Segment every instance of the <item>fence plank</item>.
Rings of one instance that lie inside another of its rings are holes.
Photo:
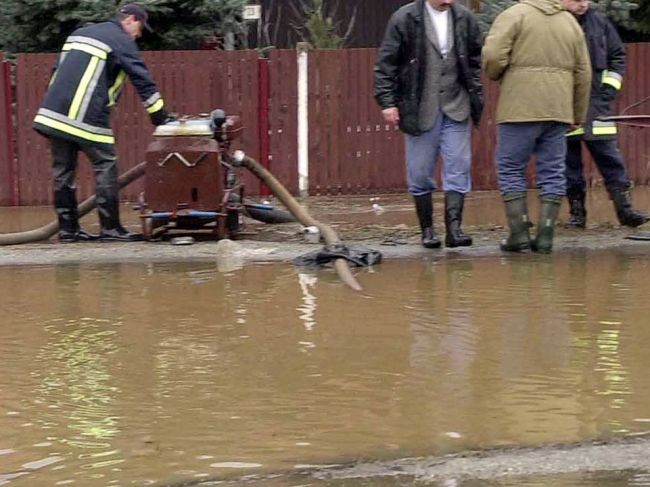
[[[619,113],[632,105],[643,102],[639,105],[628,110],[625,114],[650,114],[650,100],[646,100],[650,95],[650,75],[647,68],[650,62],[650,43],[642,44],[627,44],[628,63],[621,96],[617,104],[617,113]],[[637,184],[646,185],[650,183],[650,150],[647,142],[650,136],[647,128],[622,125],[619,128],[619,139],[621,151],[625,159],[629,177]]]
[[[0,206],[7,206],[16,204],[17,191],[15,176],[15,158],[14,149],[15,135],[13,119],[11,78],[10,74],[10,63],[4,60],[4,54],[0,51]]]
[[[297,124],[297,112],[298,108],[297,95],[297,62],[295,50],[273,50],[270,55],[270,98],[269,107],[270,165],[272,173],[293,193],[298,193]]]

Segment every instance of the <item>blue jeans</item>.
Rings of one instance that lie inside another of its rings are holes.
[[[536,155],[536,183],[540,196],[564,196],[566,192],[565,163],[566,147],[565,135],[568,129],[568,124],[556,122],[520,122],[516,123],[499,123],[497,131],[497,139],[496,158],[499,188],[502,194],[516,192],[523,192],[527,190],[526,173],[527,165],[532,155]]]
[[[440,112],[432,129],[417,136],[405,134],[406,164],[408,191],[414,196],[429,194],[436,189],[434,178],[436,159],[440,153],[443,160],[442,182],[444,191],[454,191],[465,194],[471,190],[471,177],[470,173],[471,159],[471,129],[469,120],[462,122],[456,122]]]

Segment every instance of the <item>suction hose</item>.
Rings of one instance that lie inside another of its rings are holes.
[[[236,151],[233,158],[236,162],[249,170],[256,176],[264,182],[299,222],[306,226],[317,226],[325,241],[329,245],[341,244],[341,242],[337,234],[330,226],[321,223],[314,219],[293,197],[275,177],[255,160],[247,156],[242,151]],[[342,281],[354,290],[359,291],[363,290],[361,286],[353,275],[346,259],[335,259],[334,264],[335,269]]]
[[[53,236],[59,229],[58,221],[56,220],[37,229],[21,232],[5,234],[0,234],[0,246],[21,244],[45,240]],[[119,188],[123,188],[143,175],[145,170],[146,162],[142,162],[123,174],[118,179]],[[96,205],[96,196],[93,195],[82,202],[78,207],[79,218],[90,212]]]

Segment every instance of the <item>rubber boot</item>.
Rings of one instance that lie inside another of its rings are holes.
[[[502,241],[500,247],[502,251],[519,252],[529,250],[531,245],[530,238],[529,229],[531,225],[528,217],[527,200],[527,196],[525,192],[516,192],[512,193],[505,193],[503,196],[508,223],[510,230],[510,234],[506,240]]]
[[[473,242],[471,237],[463,233],[461,229],[465,194],[454,191],[449,191],[445,193],[445,224],[446,228],[445,245],[451,247],[471,246]]]
[[[575,228],[584,229],[586,226],[586,218],[587,214],[585,204],[585,193],[581,191],[579,192],[571,193],[567,195],[570,207],[570,216],[565,226],[568,228]]]
[[[426,195],[414,196],[415,207],[422,233],[422,245],[426,248],[441,248],[441,242],[437,237],[434,230],[433,221],[433,211],[432,194],[424,194]]]
[[[99,240],[103,242],[112,242],[110,241],[126,242],[143,241],[143,234],[134,233],[130,232],[121,225],[119,213],[119,201],[114,197],[109,196],[105,198],[100,198],[98,191],[97,205],[101,228],[99,236]]]
[[[60,233],[73,234],[79,230],[79,220],[76,196],[74,189],[67,187],[54,191],[54,204],[58,220]]]
[[[54,203],[58,219],[59,227],[58,238],[61,243],[85,242],[97,240],[98,236],[88,233],[80,228],[76,196],[74,190],[70,188],[63,188],[54,192]]]
[[[631,202],[631,196],[628,189],[621,188],[617,188],[610,191],[610,196],[614,205],[618,219],[621,225],[631,227],[637,227],[645,223],[650,220],[647,214],[633,209]]]
[[[540,198],[540,214],[536,237],[531,244],[532,251],[547,254],[552,252],[555,225],[561,204],[562,197],[556,196],[545,196]]]

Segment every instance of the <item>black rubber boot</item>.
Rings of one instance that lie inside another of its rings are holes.
[[[586,226],[586,220],[587,214],[585,204],[585,192],[575,192],[567,195],[570,207],[570,216],[565,226],[568,228],[575,228],[584,229]]]
[[[59,225],[60,233],[73,234],[79,230],[79,221],[76,195],[74,189],[66,187],[54,191],[54,204]]]
[[[555,226],[561,203],[563,197],[555,196],[546,196],[540,198],[540,214],[536,237],[531,244],[532,251],[548,254],[552,251]]]
[[[631,227],[637,227],[645,223],[650,220],[647,214],[633,209],[631,202],[631,196],[628,189],[621,188],[617,188],[610,191],[610,196],[613,202],[620,225]]]
[[[426,248],[441,248],[441,242],[437,237],[434,230],[433,221],[433,211],[432,194],[424,194],[426,195],[414,196],[414,200],[417,214],[422,233],[422,245]]]
[[[527,196],[525,192],[515,192],[513,193],[505,193],[503,196],[508,223],[510,230],[510,234],[506,240],[502,241],[500,247],[502,251],[519,252],[529,250],[531,246],[529,230],[531,225],[528,217],[527,200]]]
[[[116,227],[111,229],[102,229],[99,236],[99,240],[103,242],[135,242],[143,240],[143,234],[132,233],[125,229],[121,224]]]
[[[98,239],[98,235],[91,234],[81,229],[79,225],[79,219],[76,196],[74,190],[70,188],[63,188],[54,192],[54,202],[59,224],[59,229],[58,238],[61,243],[68,243],[93,241]]]
[[[471,246],[473,242],[471,237],[463,233],[461,229],[465,195],[455,191],[449,191],[445,193],[445,224],[446,228],[445,245],[451,247]]]
[[[58,237],[60,242],[64,243],[87,242],[95,241],[99,239],[99,235],[89,233],[82,229],[79,229],[75,232],[70,232],[63,230],[59,232]]]

